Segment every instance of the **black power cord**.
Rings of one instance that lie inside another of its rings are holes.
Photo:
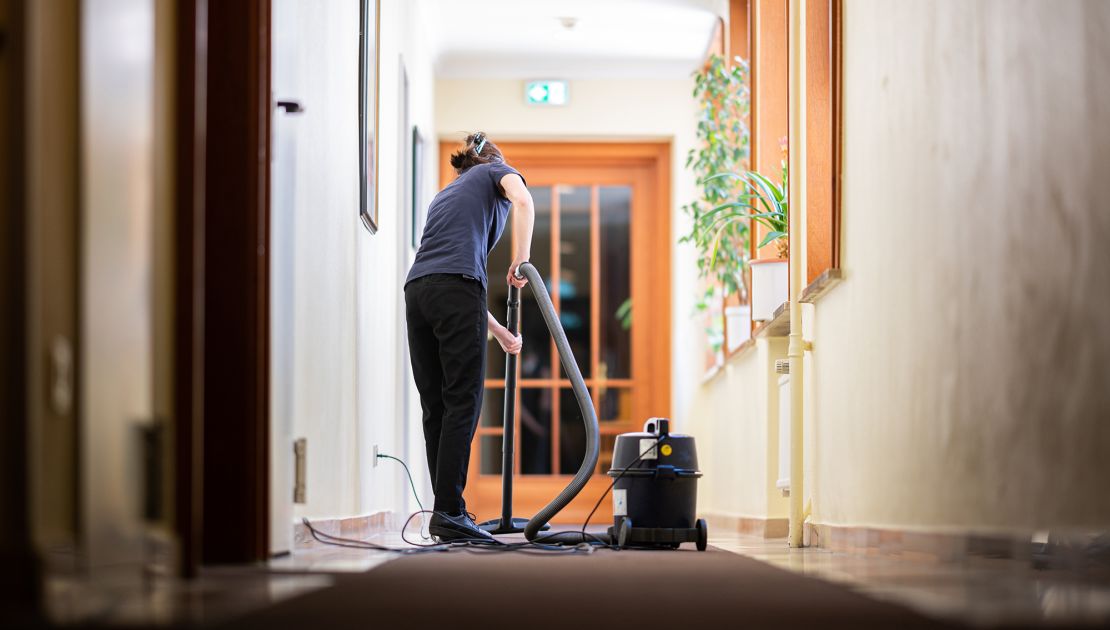
[[[484,539],[462,539],[443,542],[429,543],[416,542],[408,539],[406,533],[413,519],[424,514],[449,516],[442,512],[424,509],[418,494],[409,467],[402,459],[386,454],[378,454],[376,457],[395,460],[403,466],[420,510],[411,514],[406,520],[401,531],[402,540],[412,547],[406,548],[396,548],[367,541],[337,536],[320,531],[306,518],[302,518],[302,522],[310,532],[314,539],[323,544],[342,547],[395,553],[406,555],[462,549],[472,553],[511,552],[550,554],[571,554],[592,553],[594,544],[580,544],[573,547],[558,545],[548,545],[537,542],[527,541],[513,543]],[[421,536],[426,540],[430,537],[425,537],[421,527]]]
[[[416,488],[409,468],[403,460],[394,456],[382,453],[375,455],[379,459],[390,459],[400,463],[406,474],[415,499],[422,515],[425,511]],[[425,525],[422,521],[420,535],[423,540],[429,540],[432,536],[424,534]]]
[[[462,549],[471,553],[489,553],[512,552],[552,555],[591,553],[598,547],[621,550],[614,540],[607,541],[586,531],[588,524],[605,498],[626,472],[638,466],[648,454],[658,449],[668,436],[664,435],[659,437],[630,464],[622,469],[601,495],[586,519],[581,529],[582,541],[574,546],[544,543],[546,536],[542,536],[533,541],[506,543],[498,540],[476,539],[465,539],[442,542],[426,543],[415,542],[408,539],[406,533],[413,519],[424,514],[449,516],[445,513],[424,509],[408,466],[402,459],[386,454],[378,454],[377,457],[396,461],[402,465],[420,510],[409,515],[401,529],[401,539],[412,547],[406,548],[396,548],[367,541],[336,536],[317,530],[307,518],[302,518],[302,522],[318,542],[333,546],[395,553],[406,555]],[[425,541],[429,538],[424,536],[422,526],[420,535]]]
[[[581,532],[584,537],[588,535],[586,529],[592,517],[606,497],[615,485],[625,474],[628,471],[640,464],[647,455],[658,448],[667,438],[670,434],[664,434],[656,439],[653,445],[645,450],[630,464],[622,469],[620,473],[616,476],[599,498],[583,524]],[[610,546],[615,548],[619,548],[615,543],[615,541],[611,541]]]

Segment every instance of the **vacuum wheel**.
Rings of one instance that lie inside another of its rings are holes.
[[[616,540],[618,547],[622,549],[627,548],[631,538],[631,534],[632,524],[630,518],[626,517],[622,517],[616,532]]]
[[[696,547],[698,551],[705,551],[707,547],[707,540],[708,536],[707,527],[707,522],[703,519],[697,519],[696,524],[697,534]]]

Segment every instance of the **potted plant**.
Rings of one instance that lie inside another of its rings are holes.
[[[749,224],[737,221],[715,226],[705,218],[712,210],[742,193],[743,184],[720,176],[744,170],[749,153],[749,133],[745,122],[749,107],[749,94],[747,84],[747,64],[737,57],[732,65],[720,56],[713,56],[704,68],[696,74],[693,95],[701,103],[697,128],[698,146],[689,152],[686,164],[697,176],[701,199],[683,207],[683,211],[692,218],[691,231],[679,241],[691,243],[697,248],[699,273],[708,282],[697,303],[697,310],[708,318],[706,331],[711,351],[719,360],[724,341],[719,308],[722,301],[738,296],[740,304],[724,308],[729,345],[734,346],[751,332],[747,310],[747,276]]]
[[[755,171],[748,171],[741,174],[725,173],[714,175],[716,179],[737,181],[743,183],[743,191],[736,200],[720,204],[700,217],[715,234],[723,234],[730,225],[740,223],[746,224],[750,218],[768,229],[757,249],[775,243],[775,255],[758,258],[749,262],[752,271],[751,288],[751,318],[755,321],[767,321],[772,318],[775,310],[789,299],[788,270],[789,244],[788,238],[789,216],[789,176],[786,138],[780,144],[782,152],[780,184],[776,183],[769,178]],[[720,238],[714,236],[711,261],[722,251]]]

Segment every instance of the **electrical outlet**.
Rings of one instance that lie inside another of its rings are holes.
[[[372,448],[373,461],[372,462],[372,467],[377,467],[379,458],[379,446],[375,443]]]

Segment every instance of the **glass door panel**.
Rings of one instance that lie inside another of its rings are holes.
[[[492,313],[504,324],[508,294],[508,287],[503,279],[512,259],[511,231],[507,227],[502,237],[488,256],[487,267],[487,309]],[[488,335],[485,379],[503,380],[505,376],[505,356],[496,340],[492,335]]]
[[[577,472],[585,455],[585,428],[577,400],[572,389],[568,387],[559,388],[559,413],[560,417],[558,447],[559,473],[565,475],[572,475]]]
[[[552,379],[552,342],[531,289],[526,287],[521,292],[521,333],[523,341],[523,349],[520,360],[522,380]],[[531,261],[540,272],[549,291],[552,291],[552,272],[554,265],[552,247],[554,223],[553,190],[551,186],[536,186],[529,189],[534,200],[535,218],[531,250]],[[498,347],[498,353],[504,356]],[[505,271],[509,268],[506,262]]]
[[[502,428],[504,417],[504,399],[505,391],[504,387],[487,387],[483,393],[482,408],[480,415],[479,427],[484,429],[489,428]]]
[[[518,423],[519,445],[519,470],[522,474],[529,475],[537,474],[544,475],[552,474],[552,456],[553,450],[552,419],[554,396],[552,388],[544,387],[527,387],[520,390],[520,410]]]
[[[632,391],[630,387],[607,387],[600,389],[598,397],[598,417],[600,425],[631,422],[631,405]]]
[[[631,328],[633,324],[633,311],[631,299],[631,186],[600,186],[599,191],[599,235],[600,315],[598,324],[600,335],[598,366],[598,378],[631,378]]]
[[[592,187],[559,185],[557,189],[559,193],[558,236],[559,247],[558,308],[562,324],[579,368],[584,378],[591,378],[591,334],[592,330],[591,305],[595,289],[592,285],[592,244],[595,236],[591,229],[591,195]],[[568,378],[564,370],[560,367],[561,378]]]
[[[484,475],[500,475],[502,468],[502,442],[503,436],[499,434],[483,434],[478,437],[480,446],[479,450],[480,468],[480,473]]]

